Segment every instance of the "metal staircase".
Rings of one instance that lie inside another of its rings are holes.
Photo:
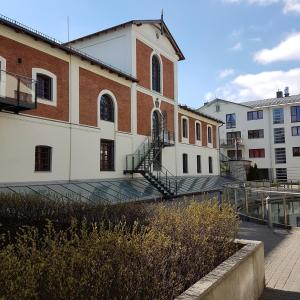
[[[138,148],[134,154],[126,155],[126,169],[124,170],[124,174],[133,174],[138,173],[142,175],[162,194],[164,198],[171,198],[177,195],[177,181],[176,176],[166,169],[161,163],[161,159],[162,151],[165,147],[174,146],[174,136],[170,131],[162,130],[158,133],[153,131],[144,141]]]

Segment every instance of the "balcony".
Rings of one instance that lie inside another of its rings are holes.
[[[235,149],[237,147],[239,148],[244,147],[244,143],[243,143],[242,139],[238,138],[239,139],[221,139],[220,142],[220,147],[224,149]],[[236,144],[237,142],[237,146]]]
[[[5,111],[10,112],[17,113],[28,110],[35,109],[37,104],[36,91],[36,81],[30,78],[1,70],[0,73],[0,111]]]

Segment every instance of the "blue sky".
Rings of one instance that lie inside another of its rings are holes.
[[[51,5],[47,5],[43,2],[34,0],[27,0],[20,10],[20,1],[12,0],[1,2],[1,13],[63,41],[67,41],[67,15],[70,20],[70,39],[84,35],[133,19],[159,18],[163,7],[165,21],[187,59],[179,63],[179,101],[193,107],[200,107],[204,101],[218,97],[236,101],[252,100],[274,96],[277,90],[289,85],[291,94],[300,94],[300,0],[211,0],[207,1],[191,0],[186,1],[178,0],[151,1],[141,0],[116,0],[104,1],[98,0],[74,1],[50,0]]]

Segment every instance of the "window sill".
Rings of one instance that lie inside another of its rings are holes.
[[[37,103],[38,103],[42,104],[56,107],[57,105],[58,104],[54,101],[53,100],[49,100],[41,98],[37,98]]]

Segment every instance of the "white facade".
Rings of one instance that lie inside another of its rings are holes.
[[[259,101],[240,103],[236,103],[219,99],[213,100],[203,106],[198,110],[220,119],[225,123],[220,129],[221,149],[221,153],[229,157],[229,151],[236,151],[235,145],[228,145],[227,137],[231,138],[229,132],[241,132],[238,149],[241,151],[241,158],[252,161],[253,165],[256,164],[259,169],[268,169],[269,178],[281,180],[282,175],[286,172],[288,180],[300,180],[300,156],[293,156],[293,147],[300,147],[300,136],[292,136],[292,127],[300,126],[300,122],[292,122],[291,117],[291,107],[300,106],[300,101],[297,100],[296,95],[279,99],[272,99]],[[286,153],[286,163],[277,163],[275,156],[275,152],[277,148],[284,148]],[[274,110],[278,108],[283,109],[283,123],[274,124],[273,119]],[[274,130],[281,127],[284,132],[284,139],[281,143],[275,142]],[[252,111],[262,111],[263,119],[248,120],[247,114]],[[232,128],[227,128],[226,115],[230,114],[235,114],[236,125]],[[249,131],[254,130],[263,130],[264,132],[262,138],[249,138]],[[252,149],[264,149],[265,155],[262,157],[250,157]]]

